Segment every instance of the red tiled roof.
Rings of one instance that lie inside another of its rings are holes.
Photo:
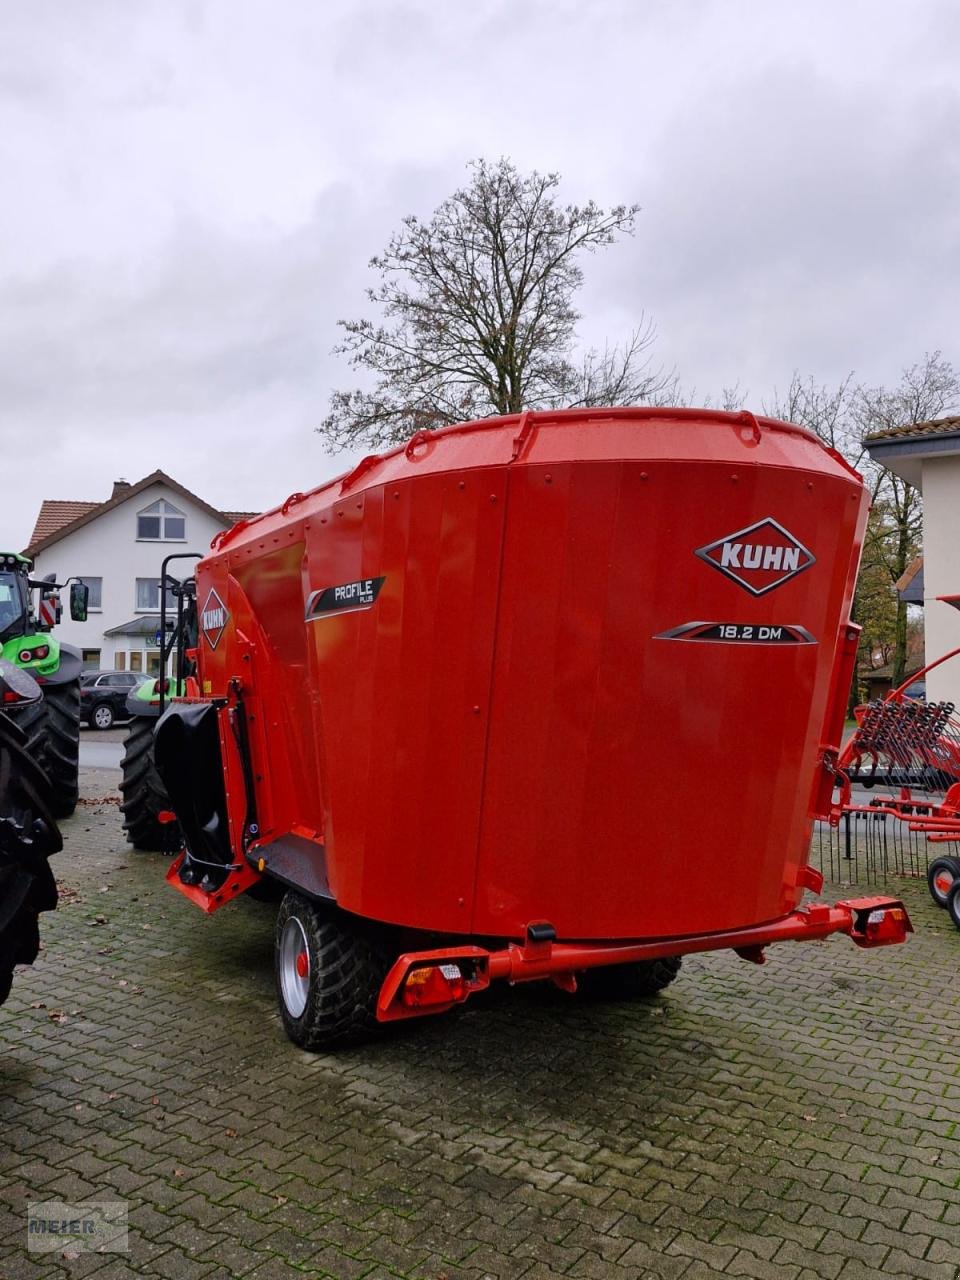
[[[866,437],[866,441],[877,441],[891,439],[947,435],[960,433],[960,416],[954,415],[934,420],[918,423],[907,424],[871,434]]]
[[[57,500],[45,499],[42,503],[30,540],[30,546],[48,537],[80,517],[87,514],[102,504],[76,500]]]
[[[246,512],[225,512],[214,508],[159,469],[134,484],[114,484],[112,497],[101,503],[66,500],[43,500],[35,527],[25,554],[30,556],[103,513],[120,505],[155,483],[164,483],[176,493],[192,500],[208,513],[229,527],[241,519],[246,519],[260,513]]]

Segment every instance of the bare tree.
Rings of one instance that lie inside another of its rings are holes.
[[[843,454],[855,467],[862,461],[865,451],[851,421],[851,404],[854,393],[853,374],[849,374],[835,387],[819,384],[811,377],[804,379],[795,370],[785,394],[775,391],[771,405],[764,403],[763,409],[769,416],[804,426],[815,433],[825,444]]]
[[[582,281],[582,255],[613,244],[619,236],[632,233],[639,205],[619,205],[605,212],[593,202],[562,207],[557,201],[558,174],[520,173],[507,159],[472,162],[469,183],[441,203],[428,222],[410,214],[382,253],[370,261],[380,280],[367,294],[382,318],[340,321],[346,337],[336,349],[365,377],[366,388],[333,392],[329,413],[318,430],[335,448],[378,447],[401,440],[417,429],[434,428],[464,419],[572,404],[607,403],[621,404],[654,399],[669,388],[672,376],[649,368],[654,329],[643,319],[625,344],[587,353],[575,364],[572,355],[578,314],[572,301]]]
[[[641,315],[641,322],[624,344],[604,347],[602,353],[593,348],[585,352],[579,365],[571,368],[568,384],[558,387],[557,401],[571,407],[598,405],[618,406],[640,404],[662,405],[676,404],[679,396],[678,378],[675,372],[652,366],[651,349],[655,343],[656,333],[652,323]]]

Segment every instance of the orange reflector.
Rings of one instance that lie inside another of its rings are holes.
[[[465,994],[465,981],[461,970],[458,965],[451,963],[445,963],[437,965],[414,968],[406,977],[402,993],[402,1002],[408,1007],[448,1004],[463,999]]]
[[[907,924],[907,916],[904,908],[895,907],[872,910],[867,917],[865,928],[865,937],[872,942],[895,941],[902,941],[906,938]]]

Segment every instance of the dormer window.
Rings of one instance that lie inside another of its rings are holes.
[[[138,513],[137,518],[137,536],[138,540],[163,541],[185,541],[185,517],[183,512],[165,500],[158,500]]]

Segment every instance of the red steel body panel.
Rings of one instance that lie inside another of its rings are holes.
[[[229,679],[240,679],[249,710],[261,841],[295,831],[318,840],[337,902],[350,912],[397,924],[460,935],[521,937],[529,920],[551,920],[561,940],[642,939],[727,931],[776,920],[799,903],[824,745],[838,746],[839,724],[826,725],[840,633],[848,617],[868,503],[859,476],[801,429],[743,415],[677,410],[604,410],[494,420],[431,434],[225,535],[198,568],[198,605],[215,589],[229,616],[221,634],[199,641],[203,694],[226,697]],[[768,518],[816,557],[803,571],[757,596],[695,552]],[[664,638],[664,633],[697,622],[803,628],[812,642],[764,645]],[[304,621],[307,600],[326,587],[383,577],[373,605]]]

